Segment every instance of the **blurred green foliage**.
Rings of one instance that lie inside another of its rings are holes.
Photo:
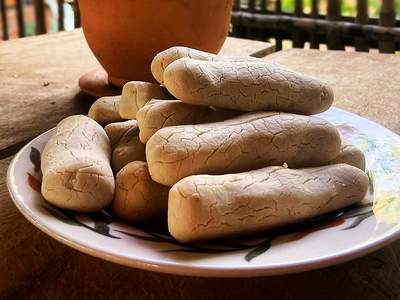
[[[342,0],[342,15],[347,16],[356,16],[356,10],[357,0]],[[369,10],[369,15],[372,17],[377,17],[379,14],[381,0],[368,0]],[[286,12],[292,12],[294,9],[294,0],[282,0],[282,10]],[[326,14],[327,0],[319,0],[319,6],[320,14]],[[305,13],[309,13],[311,10],[311,0],[303,0],[304,10]],[[400,15],[400,0],[395,0],[396,11],[398,16]],[[269,9],[273,10],[274,2],[276,1],[269,1],[269,5],[270,5]],[[247,0],[241,0],[242,3],[247,3]]]

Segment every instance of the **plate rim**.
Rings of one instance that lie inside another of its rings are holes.
[[[47,134],[55,129],[55,126],[32,139],[19,150],[12,160],[7,171],[6,181],[7,189],[14,204],[26,219],[36,227],[49,236],[67,246],[84,253],[107,261],[119,264],[124,266],[138,268],[144,270],[177,275],[203,277],[251,277],[281,275],[285,274],[302,272],[319,268],[323,268],[342,263],[363,256],[386,246],[396,240],[400,238],[400,222],[382,236],[371,241],[367,240],[350,248],[328,256],[320,256],[298,262],[281,263],[271,264],[267,266],[262,266],[258,265],[245,267],[237,267],[193,266],[154,259],[141,258],[137,256],[131,257],[122,256],[117,254],[111,254],[103,250],[85,244],[64,236],[62,232],[58,232],[41,223],[31,211],[18,196],[13,189],[12,185],[16,186],[12,175],[14,172],[17,161],[24,151],[36,140]],[[375,126],[380,127],[399,137],[396,133],[375,122],[343,109],[332,107],[331,109],[341,111],[368,122]]]

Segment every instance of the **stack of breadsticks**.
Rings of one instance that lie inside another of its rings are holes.
[[[78,211],[92,211],[110,207],[110,211],[121,219],[130,222],[144,221],[167,216],[169,232],[179,241],[190,242],[214,239],[246,234],[300,221],[350,205],[364,199],[368,186],[363,152],[343,141],[336,127],[325,120],[310,116],[327,110],[333,103],[333,91],[328,85],[314,78],[299,74],[277,64],[250,57],[223,57],[183,47],[174,47],[159,53],[154,59],[150,70],[159,84],[133,81],[125,85],[121,96],[100,98],[91,107],[88,116],[72,116],[60,122],[42,154],[43,183],[42,190],[44,198],[57,206]]]

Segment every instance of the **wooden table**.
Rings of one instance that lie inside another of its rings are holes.
[[[233,299],[296,299],[331,298],[398,299],[400,295],[400,241],[369,255],[334,267],[297,274],[273,277],[238,279],[224,279],[198,278],[168,275],[128,268],[94,258],[71,249],[51,239],[25,220],[12,203],[6,189],[5,174],[12,156],[27,141],[53,126],[67,115],[86,112],[93,99],[80,92],[77,83],[79,75],[99,66],[87,47],[80,30],[70,33],[62,33],[10,41],[0,44],[0,188],[0,297],[21,298],[76,298],[187,299],[222,298]],[[335,105],[376,121],[400,134],[400,121],[398,115],[400,111],[400,58],[393,55],[368,54],[307,50],[290,50],[269,55],[266,59],[276,61],[302,72],[320,77],[332,84],[336,95]],[[229,39],[224,48],[225,54],[249,54],[257,52],[258,56],[268,54],[272,48],[266,43]]]

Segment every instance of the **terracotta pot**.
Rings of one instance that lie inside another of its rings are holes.
[[[94,54],[108,74],[109,83],[120,87],[129,80],[155,81],[150,72],[150,65],[153,58],[158,52],[175,45],[182,45],[214,53],[218,53],[224,42],[229,28],[232,0],[103,0],[99,1],[87,0],[79,0],[82,26],[87,41]]]

